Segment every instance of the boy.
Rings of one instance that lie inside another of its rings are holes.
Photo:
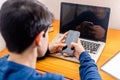
[[[48,47],[48,28],[51,23],[52,23],[53,17],[53,16],[49,10],[42,4],[39,1],[35,0],[7,0],[3,5],[1,9],[0,18],[0,30],[3,37],[6,43],[6,45],[10,53],[9,54],[9,55],[4,57],[0,59],[0,80],[64,80],[66,79],[62,76],[57,74],[49,73],[47,73],[43,75],[40,75],[35,69],[36,61],[37,57],[42,57],[46,55],[44,54],[54,53],[61,50],[66,45],[63,40],[64,40],[65,36],[67,36],[67,33],[66,33],[60,38],[55,42],[51,43]],[[84,49],[81,44],[79,38],[77,43],[71,43],[71,47],[74,47],[75,51],[74,50],[74,54],[80,61],[81,65],[80,69],[81,77],[82,80],[93,79],[101,79],[96,66],[94,62],[88,54]]]

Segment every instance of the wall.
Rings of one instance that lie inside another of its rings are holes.
[[[2,5],[2,4],[7,0],[0,0],[0,9]]]
[[[1,35],[1,32],[0,35],[0,52],[4,47],[5,49],[5,43]],[[7,1],[5,0],[0,0],[0,8],[1,10],[1,5],[2,5],[4,1]]]
[[[60,13],[60,3],[63,2],[67,2],[76,3],[85,4],[94,5],[97,6],[95,5],[101,6],[110,7],[111,9],[111,14],[109,23],[109,27],[116,29],[119,29],[120,31],[120,21],[119,23],[120,19],[120,0],[39,0],[46,5],[54,14],[56,19],[59,19],[60,15],[59,17]]]

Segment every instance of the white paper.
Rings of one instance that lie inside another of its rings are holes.
[[[120,80],[120,52],[117,54],[106,63],[101,67],[101,69],[114,77]]]

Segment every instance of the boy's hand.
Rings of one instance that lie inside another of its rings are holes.
[[[49,46],[50,53],[53,53],[62,51],[63,47],[65,47],[66,46],[65,41],[65,37],[67,36],[68,32],[67,32],[63,34],[59,39],[55,41],[50,43]]]
[[[77,43],[73,42],[71,44],[71,48],[74,48],[74,53],[73,53],[76,58],[79,59],[80,54],[84,51],[85,51],[85,50],[82,45],[80,41],[80,39],[78,39]],[[69,56],[69,55],[64,53],[63,55],[65,56]]]

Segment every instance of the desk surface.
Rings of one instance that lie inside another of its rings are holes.
[[[44,59],[37,62],[36,67],[37,71],[41,73],[42,74],[44,74],[46,72],[52,72],[64,75],[65,77],[69,79],[77,80],[81,79],[79,77],[79,64],[77,63],[72,62],[68,61],[53,57],[48,57]],[[98,64],[98,69],[101,75],[103,80],[114,80],[116,79],[106,73],[100,70],[101,66],[108,60],[113,56],[119,51],[120,51],[120,40],[119,33],[120,35],[120,30],[110,29],[109,28],[108,33],[106,45],[99,59],[98,58],[97,66]],[[54,23],[53,21],[53,25],[54,31],[49,33],[50,40],[48,41],[50,41],[58,34],[59,30],[59,21],[55,21]],[[0,57],[1,57],[7,54],[8,53],[7,49],[4,49],[4,50],[0,52]]]

